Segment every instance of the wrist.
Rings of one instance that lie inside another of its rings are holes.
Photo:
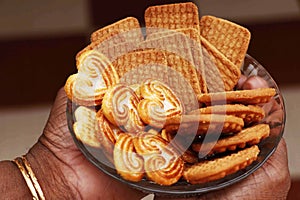
[[[0,175],[0,189],[1,199],[28,199],[32,198],[32,196],[22,175],[18,168],[13,162],[9,161],[1,161],[0,164]]]
[[[55,157],[55,155],[39,142],[34,145],[26,155],[26,157],[31,166],[32,169],[42,190],[46,199],[75,199],[75,190],[69,185],[65,175],[64,168],[64,164],[60,160]]]

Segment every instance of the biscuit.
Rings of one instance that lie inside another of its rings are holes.
[[[217,105],[200,108],[189,113],[187,113],[191,115],[194,114],[224,114],[233,115],[241,118],[244,120],[245,124],[254,123],[261,121],[264,118],[265,114],[264,110],[259,106],[253,105],[248,105],[248,106],[241,104],[227,104],[223,105]]]
[[[145,129],[145,125],[139,116],[137,109],[137,107],[139,100],[138,96],[135,93],[129,86],[119,84],[110,88],[105,94],[102,103],[102,108],[104,116],[114,125],[119,127],[127,132],[136,133]]]
[[[167,70],[168,72],[167,65],[167,60],[165,55],[163,51],[158,50],[154,49],[149,49],[145,50],[138,50],[131,52],[125,54],[120,56],[112,62],[112,63],[116,70],[120,78],[120,82],[128,85],[139,84],[145,80],[150,78],[154,78],[158,80],[164,81],[168,79]]]
[[[92,50],[91,51],[87,51],[79,57],[78,73],[73,75],[69,76],[64,87],[66,93],[69,99],[76,103],[80,105],[89,106],[93,106],[100,105],[105,94],[108,88],[118,83],[119,81],[119,77],[115,69],[112,65],[110,61],[102,54],[96,51]]]
[[[135,150],[133,142],[133,138],[129,134],[123,133],[118,136],[118,137],[114,147],[113,156],[114,160],[114,164],[118,174],[123,178],[130,181],[134,182],[138,182],[139,181],[143,178],[144,174],[144,162],[143,158],[136,153]]]
[[[162,128],[167,118],[174,116],[180,115],[184,113],[184,108],[180,100],[176,95],[167,85],[162,82],[152,79],[148,79],[143,82],[140,87],[140,92],[142,99],[138,104],[137,109],[140,117],[144,123],[149,125],[155,128]]]
[[[76,121],[73,125],[74,135],[75,133],[76,138],[84,144],[89,146],[91,147],[100,148],[101,144],[100,141],[101,139],[99,134],[99,130],[96,118],[96,111],[91,109],[84,106],[80,106],[75,110],[74,114]]]
[[[158,32],[153,33],[147,36],[147,40],[149,40],[166,36],[166,35],[170,35],[174,33],[179,32],[184,34],[188,37],[187,40],[189,42],[189,46],[192,52],[192,56],[194,65],[195,65],[198,76],[200,87],[202,93],[207,93],[207,88],[205,76],[204,65],[200,36],[200,34],[198,30],[191,28],[181,28],[183,29],[170,30]]]
[[[237,67],[208,41],[203,37],[201,37],[202,51],[204,63],[205,68],[204,68],[207,86],[207,88],[210,93],[213,92],[229,91],[233,89],[238,82],[239,78],[240,78],[241,74],[240,68]]]
[[[168,29],[191,28],[197,29],[198,31],[200,27],[198,10],[197,6],[191,2],[187,2],[185,3],[167,4],[163,5],[151,6],[146,9],[144,15],[147,35],[152,34],[150,33],[155,32],[159,29],[161,30]]]
[[[265,103],[269,102],[272,97],[276,94],[276,90],[273,88],[257,88],[259,89],[245,90],[241,90],[231,91],[221,92],[202,94],[198,96],[198,101],[207,105],[215,104],[234,103],[241,103],[246,105],[251,104],[256,104]]]
[[[121,129],[113,125],[107,120],[103,114],[102,109],[100,109],[97,113],[97,119],[99,130],[99,135],[101,147],[108,160],[113,161],[113,153],[114,145],[118,137],[124,131],[121,131]]]
[[[248,145],[254,145],[259,143],[260,141],[269,136],[270,132],[270,128],[269,125],[265,124],[259,124],[244,129],[238,133],[234,134],[235,135],[230,136],[220,139],[215,143],[216,142],[208,143],[196,143],[192,145],[193,150],[200,153],[203,152],[208,152],[208,154],[212,154],[219,153],[227,151],[233,151],[239,148],[244,148]]]
[[[102,42],[108,38],[109,37],[113,37],[117,35],[118,40],[115,41],[117,42],[121,40],[121,42],[138,42],[142,40],[143,40],[143,36],[139,22],[135,17],[127,17],[107,26],[104,27],[96,31],[91,34],[91,42],[101,41]]]
[[[237,132],[241,131],[244,126],[244,122],[241,118],[229,115],[213,114],[203,114],[199,115],[185,115],[172,117],[168,118],[166,122],[164,127],[167,132],[177,132],[179,129],[181,133],[189,134],[193,134],[202,135],[208,133],[219,133],[228,134],[233,132]]]
[[[240,170],[245,168],[254,162],[257,158],[260,151],[257,145],[255,145],[224,157],[218,158],[211,160],[200,162],[184,169],[183,178],[188,182],[192,184],[197,184],[204,183],[220,179],[230,174],[232,174]]]
[[[240,68],[242,64],[246,54],[250,41],[251,35],[248,29],[230,21],[216,17],[207,15],[201,17],[200,22],[200,28],[201,36],[205,38],[208,41],[235,65]]]
[[[171,185],[177,182],[181,178],[183,171],[184,167],[184,163],[180,157],[177,153],[163,138],[158,135],[155,135],[144,132],[140,132],[133,140],[135,148],[138,154],[142,156],[144,160],[144,168],[148,179],[158,184],[163,185]]]

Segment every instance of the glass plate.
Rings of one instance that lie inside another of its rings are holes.
[[[257,160],[247,167],[235,173],[218,180],[206,183],[192,185],[183,180],[179,180],[176,184],[169,186],[162,186],[145,179],[139,182],[133,182],[127,181],[120,177],[110,163],[102,153],[101,149],[93,148],[84,144],[76,138],[73,130],[74,118],[74,112],[77,106],[69,100],[67,104],[67,117],[69,129],[76,144],[88,160],[105,173],[118,180],[134,188],[147,193],[154,193],[157,195],[180,196],[192,196],[211,191],[218,190],[238,182],[247,177],[254,172],[265,163],[268,158],[273,154],[283,134],[285,125],[286,116],[283,98],[277,85],[271,76],[262,65],[249,55],[246,55],[241,71],[247,77],[254,75],[260,76],[261,77],[268,82],[269,86],[275,88],[277,93],[274,97],[274,101],[269,103],[264,107],[274,107],[274,103],[276,104],[275,108],[266,113],[265,121],[270,125],[270,136],[262,141],[258,145],[261,150]]]

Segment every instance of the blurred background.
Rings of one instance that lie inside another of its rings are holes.
[[[68,76],[76,72],[75,63],[75,54],[89,43],[90,34],[97,29],[128,16],[133,16],[139,19],[142,26],[144,11],[148,6],[165,3],[184,2],[184,0],[152,0],[108,1],[90,0],[0,0],[0,89],[1,93],[0,104],[0,160],[11,159],[26,152],[34,144],[44,127],[57,91],[63,86]],[[278,84],[284,96],[287,112],[286,130],[284,136],[288,144],[289,164],[293,182],[289,199],[300,199],[300,137],[299,131],[300,96],[299,59],[300,53],[299,49],[300,43],[300,3],[296,0],[250,0],[246,1],[232,0],[196,0],[200,15],[210,14],[236,22],[248,28],[253,33],[248,53],[258,60],[270,73]]]

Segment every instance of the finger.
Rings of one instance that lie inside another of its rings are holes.
[[[242,86],[242,89],[247,90],[251,89],[264,88],[268,88],[269,86],[267,82],[267,81],[262,78],[258,76],[251,76],[247,78],[247,79]]]

